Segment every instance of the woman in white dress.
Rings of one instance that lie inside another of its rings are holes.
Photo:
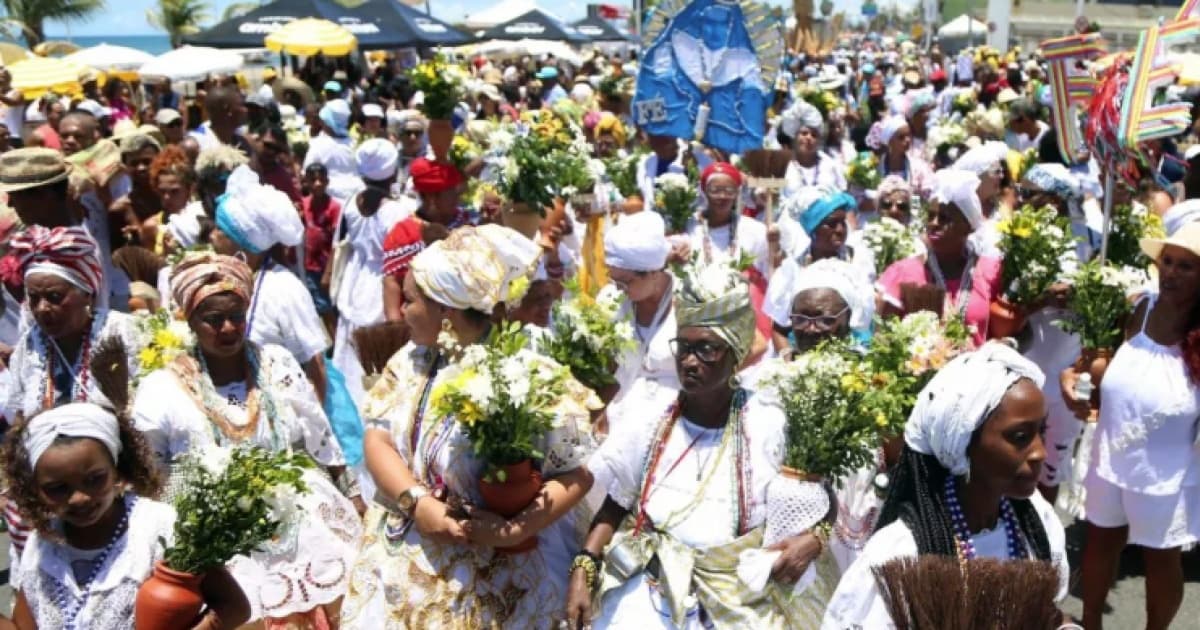
[[[362,382],[363,371],[352,343],[354,329],[385,321],[382,290],[383,241],[392,227],[412,214],[417,206],[411,198],[389,199],[390,191],[398,173],[399,155],[395,145],[383,139],[372,139],[363,143],[357,150],[355,157],[358,172],[365,186],[364,190],[351,197],[343,211],[335,242],[343,238],[347,239],[350,250],[334,299],[337,306],[339,318],[334,346],[333,363],[346,379],[347,388],[356,405],[361,403],[364,393]]]
[[[731,264],[747,257],[753,275],[758,275],[757,281],[765,285],[765,279],[769,274],[769,262],[767,234],[765,226],[756,219],[740,215],[737,201],[741,194],[743,177],[736,167],[726,162],[714,162],[703,171],[700,178],[701,191],[706,202],[706,208],[690,221],[687,229],[690,251],[699,254],[701,261],[708,263],[719,261]]]
[[[1051,506],[1037,492],[1037,483],[1045,452],[1041,436],[1047,411],[1041,387],[1044,377],[1037,367],[1004,344],[994,342],[951,360],[923,389],[905,429],[905,446],[891,479],[876,530],[853,565],[846,571],[827,609],[822,627],[827,630],[854,628],[886,629],[895,627],[871,570],[896,558],[935,554],[969,560],[979,557],[1051,561],[1060,572],[1059,600],[1066,595],[1069,572],[1065,552],[1065,532]]]
[[[741,579],[739,555],[763,548],[767,484],[779,474],[784,448],[784,413],[733,383],[735,370],[749,352],[754,336],[754,314],[745,282],[729,268],[718,266],[705,270],[703,285],[688,276],[676,291],[677,329],[671,344],[682,389],[661,389],[638,400],[643,417],[656,420],[617,427],[595,456],[612,474],[607,496],[572,567],[566,627],[627,628],[816,628],[837,571],[816,534],[806,533],[784,539],[769,549],[778,553],[765,584],[752,586]],[[818,563],[815,581],[795,595],[792,587],[813,561]]]
[[[1126,326],[1126,338],[1109,365],[1100,384],[1101,402],[1086,488],[1085,511],[1088,527],[1083,560],[1083,623],[1089,630],[1102,627],[1102,614],[1120,554],[1126,544],[1141,545],[1146,574],[1146,629],[1168,629],[1183,599],[1182,547],[1200,541],[1200,460],[1197,456],[1200,409],[1200,322],[1196,316],[1200,287],[1200,222],[1186,223],[1166,239],[1141,239],[1142,252],[1154,259],[1159,273],[1158,291],[1141,298]],[[1066,393],[1073,391],[1075,375],[1069,368],[1064,374]],[[1086,413],[1086,404],[1077,404],[1077,414]]]
[[[512,519],[504,519],[480,507],[459,508],[464,504],[483,506],[477,485],[484,467],[454,416],[437,416],[430,410],[429,396],[449,374],[441,369],[460,355],[440,352],[439,342],[452,338],[467,351],[486,338],[494,311],[504,311],[507,302],[522,297],[519,288],[533,272],[542,251],[536,244],[509,228],[489,225],[460,228],[418,253],[404,281],[404,314],[411,331],[411,343],[392,358],[378,383],[371,389],[363,411],[368,420],[365,443],[366,461],[378,488],[377,503],[368,511],[365,540],[353,572],[341,622],[342,630],[377,630],[425,627],[475,629],[521,628],[535,630],[553,628],[561,614],[568,567],[579,544],[579,515],[575,512],[593,482],[584,464],[592,448],[586,390],[569,392],[559,403],[556,426],[534,443],[544,456],[538,463],[544,482],[539,497]],[[526,541],[536,536],[536,548],[519,554],[496,549]]]
[[[15,600],[11,621],[0,616],[0,629],[38,630],[102,628],[112,630],[133,630],[136,593],[173,540],[174,508],[153,500],[163,486],[146,443],[127,417],[120,417],[94,403],[71,403],[42,413],[19,423],[6,438],[4,458],[10,493],[35,529],[24,557],[24,570],[14,574]],[[249,616],[246,599],[224,569],[208,571],[200,587],[209,610],[194,622],[193,630],[236,629]]]
[[[168,470],[186,454],[204,446],[247,443],[277,451],[303,450],[345,487],[354,483],[353,475],[346,474],[344,457],[313,389],[291,354],[277,344],[260,345],[246,339],[251,272],[244,262],[231,257],[198,252],[180,261],[172,278],[176,301],[197,339],[197,348],[141,380],[132,409],[137,428],[143,431],[160,465]],[[251,618],[272,626],[287,624],[302,628],[319,628],[335,618],[363,529],[354,505],[320,470],[307,471],[304,480],[310,491],[301,498],[296,520],[287,524],[286,533],[264,550],[230,562],[230,570],[251,602]]]
[[[90,374],[90,354],[103,339],[116,336],[122,338],[135,354],[130,316],[97,307],[98,293],[103,285],[99,246],[82,227],[47,228],[34,225],[14,237],[9,244],[10,251],[18,257],[24,279],[27,306],[32,316],[31,324],[15,346],[7,367],[12,375],[3,414],[11,421],[21,414],[28,417],[40,411],[71,402],[108,402]]]

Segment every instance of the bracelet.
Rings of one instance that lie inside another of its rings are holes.
[[[827,521],[822,521],[809,530],[811,534],[815,537],[818,542],[819,546],[817,554],[818,558],[824,552],[827,547],[827,543],[830,536],[832,525]]]
[[[573,575],[576,569],[583,569],[585,576],[587,586],[589,590],[594,590],[598,579],[599,565],[595,555],[590,553],[585,550],[578,553],[574,558],[569,571],[569,577]]]

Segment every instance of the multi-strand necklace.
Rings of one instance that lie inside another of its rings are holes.
[[[965,569],[966,562],[976,557],[976,549],[958,496],[955,477],[951,475],[946,478],[945,495],[955,533],[956,543],[956,553],[961,566]],[[1006,531],[1008,559],[1020,559],[1025,557],[1024,547],[1020,539],[1019,526],[1013,508],[1007,498],[1002,498],[1000,505],[1000,517]]]
[[[77,628],[78,617],[85,607],[92,592],[91,586],[101,571],[106,565],[107,561],[128,527],[129,516],[137,502],[137,498],[134,494],[127,502],[122,498],[118,498],[122,503],[122,516],[115,529],[110,540],[95,558],[92,568],[85,579],[77,584],[82,595],[76,600],[72,600],[67,586],[64,581],[55,580],[55,586],[53,598],[57,609],[61,611],[63,616],[64,628],[70,630]]]

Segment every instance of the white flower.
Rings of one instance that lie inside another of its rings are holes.
[[[224,474],[227,467],[231,460],[231,453],[229,449],[213,444],[202,446],[197,460],[201,468],[214,477],[220,477]]]
[[[195,341],[193,332],[186,321],[176,320],[172,319],[167,326],[167,330],[173,335],[182,340],[185,346],[189,347],[194,345]]]
[[[601,181],[607,173],[605,164],[601,160],[592,158],[587,161],[587,169],[590,176],[593,181]]]
[[[299,514],[300,509],[298,503],[299,495],[291,485],[285,484],[271,486],[263,498],[268,507],[268,519],[282,523],[291,523],[295,521]]]
[[[246,496],[240,496],[237,501],[237,505],[238,509],[244,512],[248,512],[252,509],[253,505],[253,501],[250,497]]]
[[[466,395],[477,405],[482,409],[486,409],[490,408],[493,398],[494,387],[491,379],[482,373],[480,373],[476,376],[468,381],[463,390]]]
[[[655,180],[655,185],[661,189],[666,190],[674,188],[683,189],[691,189],[691,184],[686,175],[679,173],[669,173],[657,176]]]
[[[505,162],[503,170],[505,180],[510,181],[516,181],[520,176],[521,171],[520,166],[517,162],[517,160],[509,158]]]

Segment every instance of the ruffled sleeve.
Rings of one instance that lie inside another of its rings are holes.
[[[568,384],[568,390],[559,404],[557,410],[558,417],[556,426],[544,435],[540,447],[543,453],[542,472],[544,476],[549,477],[576,469],[585,464],[595,449],[595,443],[591,434],[590,410],[594,408],[599,408],[602,404],[592,391],[572,379]]]
[[[282,346],[268,345],[260,348],[272,389],[271,394],[282,399],[274,402],[287,404],[293,413],[295,424],[289,431],[289,439],[296,446],[300,446],[320,464],[326,466],[345,466],[345,458],[340,446],[333,434],[327,417],[313,387],[294,357]]]

